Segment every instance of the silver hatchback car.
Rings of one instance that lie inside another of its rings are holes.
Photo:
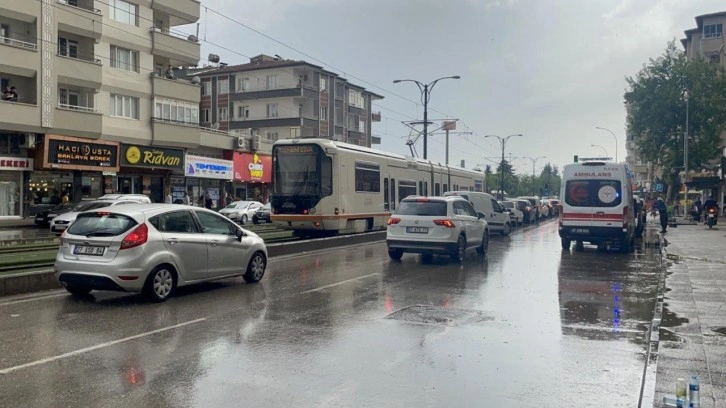
[[[258,282],[264,275],[268,255],[264,241],[256,234],[242,228],[226,218],[212,211],[196,207],[165,204],[125,204],[81,213],[61,237],[61,245],[57,254],[54,268],[58,280],[71,294],[84,295],[93,290],[105,290],[141,292],[152,301],[165,301],[178,287],[205,281],[242,275],[248,283]]]

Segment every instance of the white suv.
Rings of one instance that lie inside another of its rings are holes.
[[[481,254],[485,254],[488,248],[489,240],[489,228],[483,213],[477,213],[469,201],[459,196],[441,197],[431,197],[411,196],[402,200],[388,221],[386,242],[390,259],[400,260],[404,252],[421,253],[424,260],[430,259],[433,254],[442,254],[449,255],[455,262],[463,262],[467,249],[474,248]]]

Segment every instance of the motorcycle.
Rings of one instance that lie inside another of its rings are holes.
[[[715,224],[716,226],[717,220],[717,209],[716,207],[712,207],[707,210],[707,223],[709,227],[709,229],[712,229]]]

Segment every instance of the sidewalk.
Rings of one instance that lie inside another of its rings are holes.
[[[726,223],[722,216],[718,225],[710,230],[703,223],[693,224],[682,218],[678,219],[678,227],[669,227],[663,237],[666,241],[665,252],[666,277],[663,310],[659,336],[655,398],[654,407],[662,407],[663,395],[674,395],[677,378],[684,378],[687,382],[693,372],[697,374],[700,382],[701,408],[726,406]]]
[[[34,218],[23,218],[21,219],[14,219],[0,220],[0,230],[5,230],[21,228],[35,227]]]

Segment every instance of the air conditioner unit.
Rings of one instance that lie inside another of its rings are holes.
[[[22,144],[21,142],[20,148],[31,149],[35,148],[36,142],[36,134],[32,133],[27,133],[25,134],[24,135],[24,140]]]
[[[261,142],[261,135],[258,133],[257,133],[253,135],[251,139],[252,142],[251,147],[252,150],[259,150]]]
[[[249,138],[244,135],[240,134],[237,138],[237,149],[244,150],[250,150],[251,145],[250,140]]]

